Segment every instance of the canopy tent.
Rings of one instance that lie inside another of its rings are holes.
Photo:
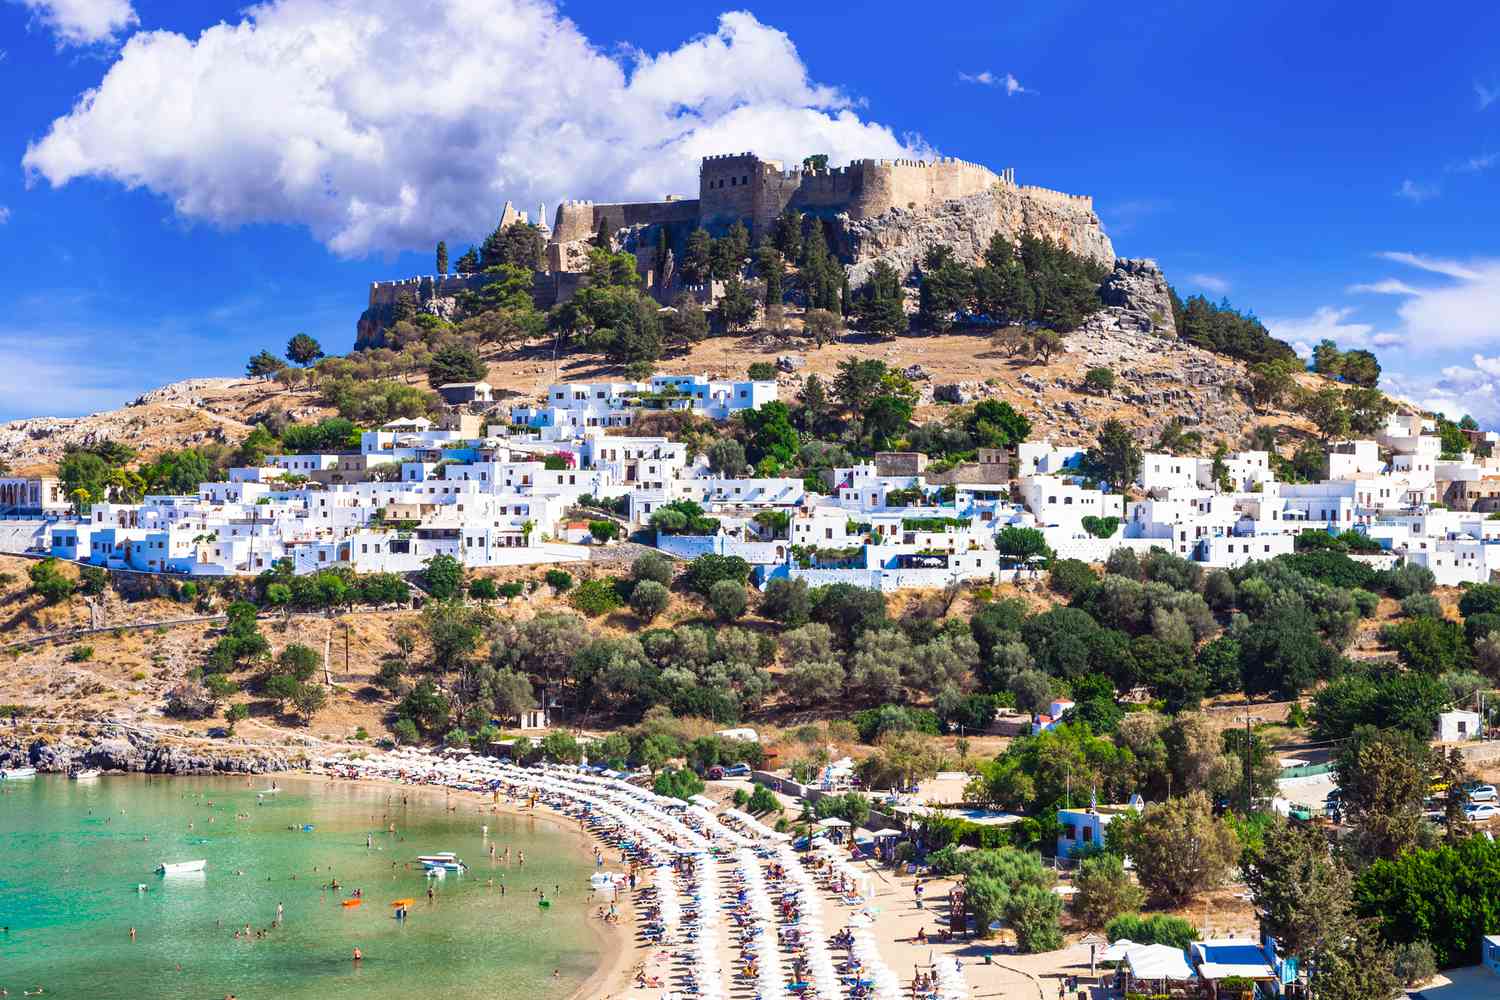
[[[1266,952],[1256,940],[1242,938],[1233,938],[1194,942],[1191,947],[1193,960],[1202,979],[1213,981],[1234,976],[1262,980],[1277,980],[1277,975]]]
[[[1135,945],[1126,953],[1125,962],[1130,974],[1136,980],[1172,980],[1183,981],[1195,979],[1196,974],[1188,962],[1182,949],[1162,944]]]
[[[1137,947],[1133,942],[1128,939],[1122,938],[1108,945],[1098,956],[1099,961],[1123,961],[1131,949]]]
[[[819,821],[818,825],[825,828],[845,828],[850,827],[850,823],[837,817],[829,817]]]

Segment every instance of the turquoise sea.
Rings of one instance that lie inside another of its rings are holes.
[[[574,836],[543,820],[482,813],[470,798],[450,813],[440,792],[319,782],[278,774],[279,795],[258,797],[272,777],[204,778],[109,776],[87,783],[54,776],[0,783],[0,928],[0,985],[14,998],[40,985],[48,998],[272,998],[517,997],[547,1000],[569,996],[598,966],[602,944],[588,923],[591,856]],[[415,855],[454,850],[472,869],[434,882],[434,900]],[[203,875],[164,877],[153,873],[158,862],[200,859],[209,862]],[[414,898],[407,921],[394,920],[391,900]],[[513,851],[510,865],[488,860],[490,842]],[[556,884],[562,891],[549,910],[536,906],[535,886],[553,898]],[[266,935],[237,940],[232,935],[247,924]],[[340,904],[357,887],[365,901],[352,909]],[[283,926],[272,928],[278,903],[285,907]],[[336,876],[342,889],[324,888]]]

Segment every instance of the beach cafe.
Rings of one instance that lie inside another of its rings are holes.
[[[1118,961],[1117,977],[1123,993],[1142,992],[1160,996],[1186,997],[1196,995],[1199,979],[1182,949],[1162,944],[1137,944],[1122,938],[1109,946],[1100,957],[1104,961]]]

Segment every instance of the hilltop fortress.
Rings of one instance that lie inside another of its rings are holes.
[[[958,257],[977,261],[996,232],[1012,240],[1025,232],[1048,236],[1077,253],[1112,267],[1116,256],[1093,210],[1092,197],[1016,183],[1013,168],[998,173],[980,164],[947,157],[930,160],[860,159],[841,167],[787,167],[748,152],[705,157],[700,164],[698,197],[667,195],[661,201],[612,203],[566,200],[558,205],[548,229],[542,207],[535,218],[547,238],[545,267],[536,276],[535,295],[542,309],[567,299],[582,283],[589,241],[604,229],[618,248],[636,253],[645,285],[664,302],[682,288],[671,274],[654,273],[656,249],[663,236],[679,259],[691,232],[700,227],[720,236],[737,221],[747,226],[754,242],[769,232],[772,222],[788,208],[823,221],[831,250],[849,267],[851,284],[859,285],[877,260],[885,260],[905,275],[932,245],[950,245]],[[359,345],[366,344],[398,300],[409,297],[421,308],[444,315],[452,310],[457,294],[483,283],[479,275],[430,275],[371,285],[368,311],[361,319]],[[506,202],[500,225],[531,220]]]

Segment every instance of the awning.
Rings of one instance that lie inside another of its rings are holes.
[[[1187,961],[1182,949],[1160,944],[1134,946],[1127,954],[1125,960],[1132,976],[1138,979],[1154,980],[1158,979],[1185,980],[1196,979],[1196,974]]]
[[[819,821],[818,825],[825,828],[846,828],[850,826],[850,823],[842,819],[835,817],[829,817]]]

